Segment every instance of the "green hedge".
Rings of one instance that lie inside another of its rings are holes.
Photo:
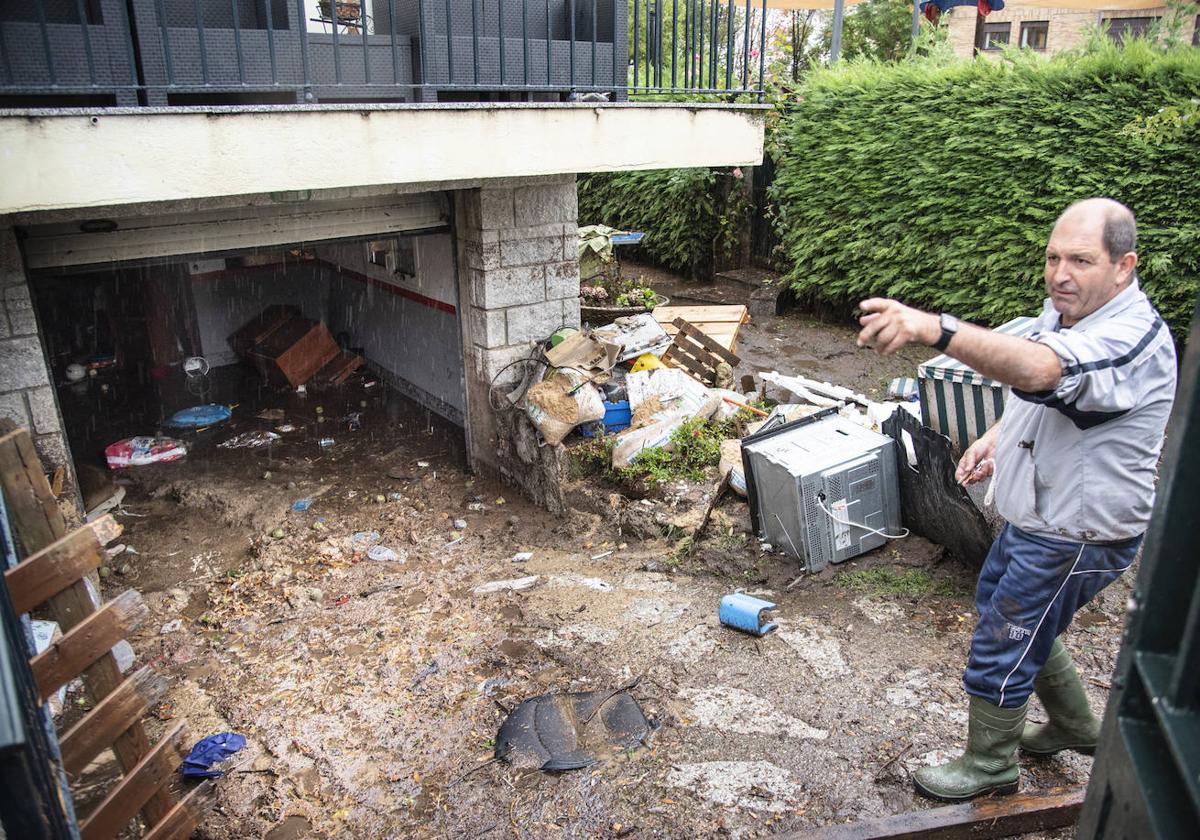
[[[1200,133],[1196,126],[1152,144],[1127,131],[1137,118],[1200,95],[1200,49],[1159,52],[1139,41],[1124,48],[1109,46],[1050,59],[1016,54],[1003,61],[977,60],[951,63],[847,64],[812,74],[787,112],[775,140],[778,170],[772,195],[780,206],[779,230],[788,280],[802,297],[849,307],[863,296],[882,295],[994,325],[1035,310],[1043,299],[1042,253],[1051,224],[1068,202],[1089,196],[1108,195],[1129,205],[1138,216],[1141,283],[1181,341],[1185,339],[1200,280]]]
[[[730,189],[730,177],[708,169],[686,169],[584,174],[578,178],[579,221],[580,225],[603,224],[619,229],[646,232],[644,244],[630,251],[622,250],[620,255],[633,254],[652,263],[693,276],[705,275],[710,271],[714,258],[736,247],[739,225],[736,217],[744,215],[749,208],[740,189]]]

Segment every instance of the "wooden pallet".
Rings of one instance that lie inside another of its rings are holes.
[[[740,362],[740,358],[694,326],[681,318],[676,318],[672,325],[676,331],[672,343],[662,357],[663,363],[685,370],[689,375],[711,388],[716,382],[718,364],[723,361],[735,368]]]
[[[749,314],[746,305],[718,305],[676,306],[670,305],[654,308],[653,313],[655,318],[669,335],[675,335],[674,321],[681,318],[695,327],[732,353],[737,353],[737,338],[741,326],[749,321]]]
[[[100,567],[105,557],[103,545],[119,535],[121,528],[109,515],[68,533],[27,430],[19,429],[0,437],[0,479],[14,532],[26,559],[4,572],[4,582],[17,615],[40,608],[59,625],[65,635],[29,662],[39,698],[43,701],[79,675],[93,704],[91,711],[59,738],[62,760],[69,779],[73,779],[102,751],[112,747],[123,776],[79,826],[82,840],[107,840],[123,832],[140,810],[150,836],[161,839],[187,837],[200,821],[213,787],[195,789],[178,803],[167,785],[187,752],[185,728],[179,723],[152,746],[140,718],[161,699],[167,685],[147,667],[124,677],[110,649],[149,614],[140,594],[131,589],[105,604],[97,604],[83,579]]]

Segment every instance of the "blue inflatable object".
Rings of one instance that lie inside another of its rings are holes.
[[[739,592],[722,596],[719,607],[719,619],[722,624],[758,636],[763,636],[778,626],[773,622],[766,622],[762,614],[766,611],[775,609],[777,604],[751,596]]]
[[[177,428],[194,428],[207,426],[222,422],[230,418],[232,413],[231,409],[227,406],[218,404],[206,404],[184,409],[175,413],[166,421],[165,425]]]

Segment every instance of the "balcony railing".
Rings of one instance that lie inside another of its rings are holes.
[[[764,0],[723,3],[719,0],[33,0],[0,4],[0,107],[131,106],[346,102],[547,101],[600,98],[618,101],[641,95],[762,93],[766,25]]]

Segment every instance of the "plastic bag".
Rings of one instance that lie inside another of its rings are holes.
[[[640,428],[622,435],[613,450],[612,461],[614,469],[628,467],[644,449],[662,448],[669,443],[672,435],[690,415],[684,411],[676,411],[666,418],[651,425]]]
[[[708,419],[713,415],[721,401],[718,396],[709,396],[696,411],[681,409],[674,411],[650,425],[621,434],[613,451],[612,463],[614,468],[628,467],[644,449],[664,448],[669,444],[672,434],[686,420],[691,418]]]
[[[729,487],[742,497],[747,495],[741,450],[741,440],[736,438],[723,441],[720,447],[719,474],[723,476],[729,474]]]
[[[603,400],[599,391],[582,373],[573,369],[562,368],[554,371],[541,382],[530,387],[525,396],[527,414],[549,445],[559,444],[577,425],[603,419],[605,412]]]
[[[178,460],[186,457],[187,449],[181,441],[167,437],[137,436],[110,444],[105,450],[106,460],[110,469]]]

